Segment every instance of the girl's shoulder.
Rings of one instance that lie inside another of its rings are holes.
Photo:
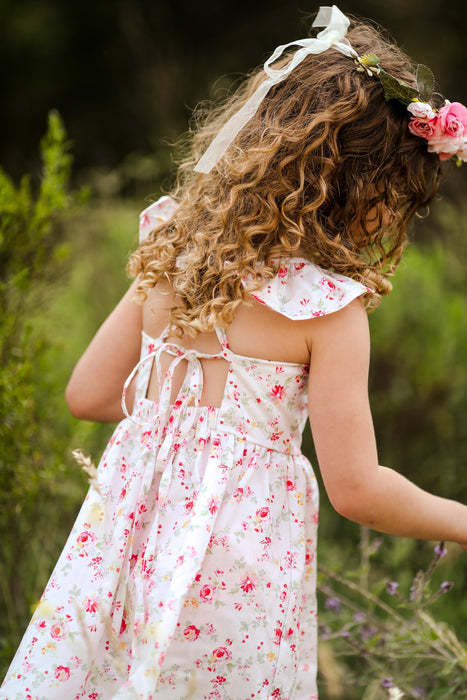
[[[304,320],[326,315],[340,310],[356,298],[372,291],[364,285],[346,276],[325,270],[304,258],[294,257],[282,263],[276,275],[261,289],[251,291],[251,296],[261,303],[289,318],[296,320]],[[243,281],[247,289],[249,280],[247,276]]]
[[[372,291],[368,287],[346,276],[325,270],[308,260],[297,257],[282,262],[277,273],[262,289],[251,289],[251,296],[261,303],[293,320],[304,320],[326,315],[342,309],[356,298]],[[140,213],[140,243],[158,226],[172,218],[178,203],[169,196],[163,196]],[[247,275],[242,281],[247,289],[251,281]]]

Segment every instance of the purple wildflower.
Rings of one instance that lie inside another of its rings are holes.
[[[447,548],[445,543],[446,542],[442,541],[435,546],[434,551],[436,555],[440,558],[444,556],[447,552]]]
[[[441,584],[440,589],[443,593],[447,593],[453,586],[454,585],[453,582],[446,581]]]
[[[366,620],[366,616],[365,613],[361,612],[358,612],[353,615],[353,619],[357,622],[362,622]]]
[[[399,584],[396,582],[392,581],[388,581],[386,585],[386,589],[388,593],[388,594],[393,595],[396,593],[397,588]]]
[[[392,688],[394,685],[393,679],[389,677],[381,681],[381,686],[385,688]]]
[[[326,625],[319,625],[318,629],[320,638],[324,640],[329,639],[329,638],[331,634],[331,629]]]
[[[325,609],[333,611],[337,613],[341,612],[341,604],[339,600],[335,598],[331,597],[328,597],[325,602]]]

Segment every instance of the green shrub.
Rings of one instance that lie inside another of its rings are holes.
[[[86,208],[81,206],[82,195],[71,192],[69,183],[71,159],[63,126],[58,115],[51,113],[48,132],[42,143],[43,172],[35,188],[26,176],[17,187],[4,172],[0,171],[0,264],[2,284],[0,290],[2,320],[0,338],[0,532],[0,677],[6,669],[68,535],[87,488],[87,482],[71,455],[72,448],[81,447],[98,459],[114,426],[78,421],[71,416],[65,403],[64,391],[71,369],[99,326],[129,285],[124,267],[128,254],[137,241],[137,220],[138,206],[113,200],[88,202]]]
[[[57,529],[70,521],[70,504],[75,503],[78,491],[83,492],[77,481],[67,481],[64,457],[72,425],[63,421],[64,403],[62,398],[63,378],[54,370],[59,348],[47,334],[34,328],[34,316],[40,308],[45,314],[47,301],[66,270],[69,248],[65,238],[64,217],[75,208],[80,198],[69,189],[71,159],[62,122],[57,113],[50,113],[47,133],[41,144],[43,167],[39,183],[33,183],[25,176],[18,186],[0,169],[0,303],[1,313],[0,336],[0,514],[0,598],[4,612],[0,616],[0,640],[2,657],[8,658],[18,641],[34,599],[49,569],[50,557],[56,554]]]

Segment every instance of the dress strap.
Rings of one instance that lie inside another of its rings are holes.
[[[148,366],[148,361],[152,360],[156,357],[157,351],[152,350],[147,354],[145,354],[135,366],[127,378],[123,386],[121,398],[121,407],[125,416],[141,427],[146,426],[146,421],[141,422],[135,419],[129,412],[126,401],[126,395],[129,387],[137,374],[142,371],[145,373],[144,380],[145,381],[138,383],[137,390],[144,389],[145,393],[149,382],[150,372],[150,368],[153,365]]]
[[[165,341],[168,336],[169,336],[170,332],[170,324],[169,322],[159,336],[157,340],[158,341]]]
[[[135,381],[135,403],[146,397],[149,385],[155,355],[153,353],[160,344],[165,341],[170,331],[168,324],[161,333],[156,337],[149,336],[143,329],[142,334],[142,338],[140,360],[137,366],[132,372],[125,385],[127,387],[134,378]]]
[[[216,326],[215,329],[216,334],[219,342],[222,348],[223,354],[224,352],[229,350],[229,345],[227,336],[226,331],[224,328]]]
[[[148,361],[152,360],[157,374],[159,393],[158,421],[161,428],[165,427],[174,409],[180,413],[183,408],[191,404],[196,407],[200,407],[204,381],[201,359],[225,359],[225,350],[223,344],[221,352],[211,354],[200,352],[194,349],[188,349],[174,343],[162,341],[162,334],[158,340],[157,347],[149,346],[149,352],[143,356],[125,381],[122,394],[121,404],[124,415],[137,425],[144,426],[152,423],[153,421],[139,421],[129,412],[126,403],[126,394],[129,386],[141,367],[145,366]],[[177,365],[184,360],[188,363],[182,385],[173,405],[171,404],[172,382]],[[161,357],[162,353],[168,353],[172,358],[165,373],[162,372]]]

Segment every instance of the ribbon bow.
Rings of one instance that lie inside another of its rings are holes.
[[[226,358],[223,350],[216,353],[203,353],[193,349],[188,349],[174,343],[163,342],[153,351],[144,356],[134,368],[126,380],[123,389],[121,401],[122,410],[126,417],[140,427],[151,426],[154,430],[153,436],[159,440],[160,451],[157,458],[156,472],[163,472],[167,452],[171,449],[171,438],[164,444],[165,433],[170,423],[177,425],[184,415],[184,409],[188,406],[200,407],[204,379],[201,359],[220,360]],[[150,360],[154,361],[155,368],[159,390],[157,420],[140,420],[129,413],[126,403],[126,396],[129,385],[142,365]],[[184,359],[187,363],[184,380],[174,403],[171,402],[172,384],[176,368]],[[161,358],[165,352],[173,357],[163,377]],[[188,418],[189,424],[193,424],[196,419],[196,414],[192,413]]]
[[[334,5],[330,7],[321,7],[313,23],[313,27],[325,27],[316,37],[298,40],[277,47],[273,53],[264,65],[264,69],[269,78],[264,81],[238,112],[233,115],[218,133],[194,168],[195,172],[209,173],[247,122],[255,115],[261,102],[272,87],[283,80],[310,54],[319,54],[329,49],[333,48],[350,57],[356,58],[359,56],[345,37],[349,24],[349,19]],[[283,53],[287,48],[295,45],[300,46],[286,66],[280,69],[270,67]]]

